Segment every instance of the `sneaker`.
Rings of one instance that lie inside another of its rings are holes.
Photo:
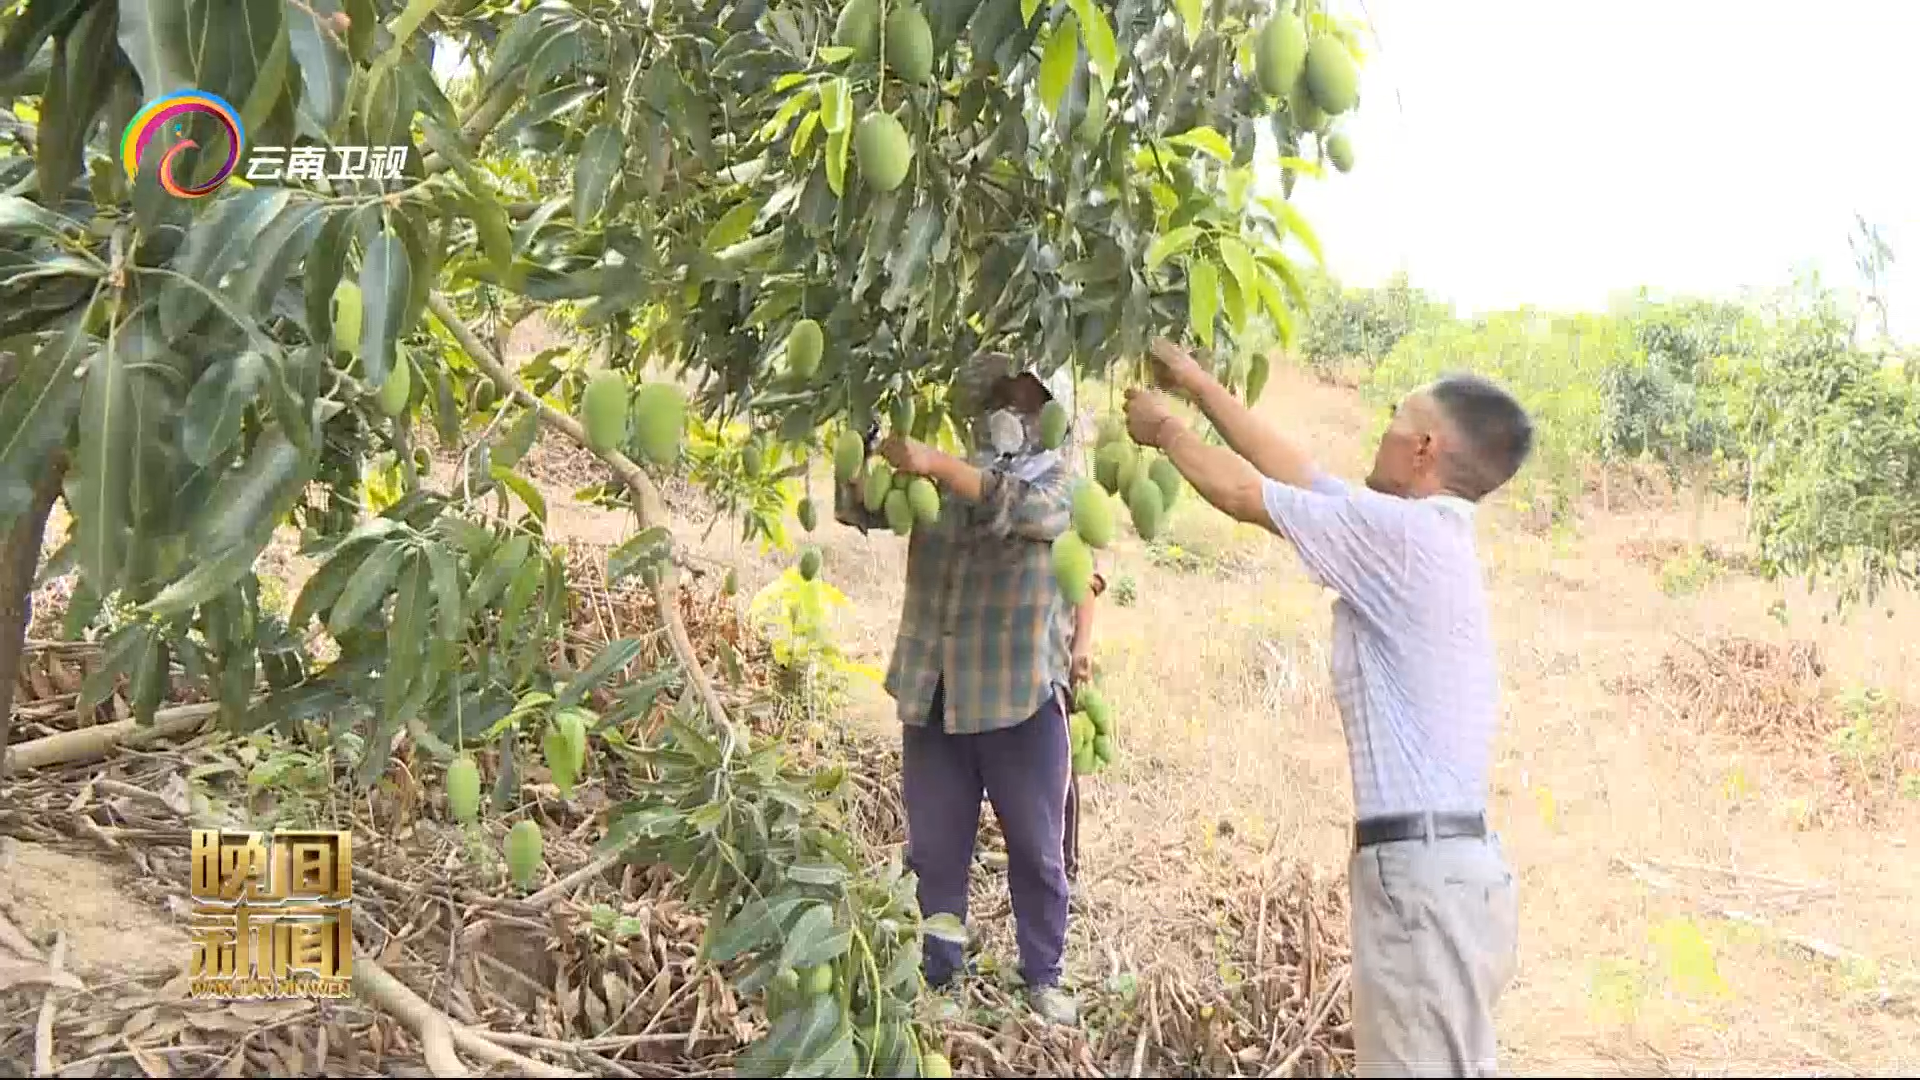
[[[1077,1003],[1072,995],[1056,986],[1046,986],[1030,990],[1027,995],[1030,1006],[1036,1014],[1049,1023],[1067,1027],[1077,1026],[1078,1014]]]

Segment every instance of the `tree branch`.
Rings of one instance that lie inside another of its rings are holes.
[[[478,105],[461,126],[458,137],[476,151],[484,140],[503,119],[521,96],[508,90],[509,84],[503,83]],[[438,152],[427,155],[421,163],[427,175],[435,175],[451,167],[453,163]]]
[[[527,390],[457,312],[442,293],[431,292],[427,306],[473,361],[504,391],[535,411],[543,426],[558,432],[603,461],[629,493],[641,530],[667,526],[670,517],[655,485],[638,464],[616,449],[597,451],[592,449],[583,426],[572,417],[555,409]],[[679,570],[669,557],[652,590],[674,652],[723,740],[723,760],[730,760],[735,744],[735,730],[712,682],[698,658],[678,604]]]

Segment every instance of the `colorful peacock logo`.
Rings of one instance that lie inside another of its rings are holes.
[[[128,124],[123,134],[121,156],[130,181],[137,180],[141,160],[155,137],[169,130],[182,137],[167,150],[157,169],[159,181],[166,192],[176,197],[197,198],[213,193],[232,175],[238,164],[244,143],[243,127],[236,111],[220,96],[197,90],[183,90],[155,99],[143,107]],[[191,188],[175,181],[173,170],[176,156],[186,149],[200,147],[198,142],[185,136],[185,120],[192,115],[209,116],[224,129],[227,141],[227,157],[221,168],[205,183]]]

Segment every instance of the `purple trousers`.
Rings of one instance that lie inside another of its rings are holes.
[[[937,685],[926,723],[903,727],[903,794],[908,820],[908,864],[918,877],[918,896],[922,914],[949,913],[966,921],[969,879],[979,827],[982,792],[990,800],[1006,841],[1009,883],[1022,976],[1029,988],[1058,984],[1067,934],[1069,891],[1065,837],[1071,764],[1067,725],[1060,697],[1055,695],[1031,717],[1014,727],[979,734],[949,735],[943,729],[944,683]],[[962,946],[928,936],[924,942],[923,970],[930,986],[945,985],[963,961]]]

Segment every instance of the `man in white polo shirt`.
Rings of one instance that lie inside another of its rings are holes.
[[[1128,432],[1140,444],[1160,447],[1200,496],[1235,519],[1268,528],[1292,543],[1313,580],[1335,592],[1332,659],[1334,689],[1346,729],[1357,819],[1350,868],[1356,1070],[1360,1076],[1487,1076],[1496,1071],[1493,1005],[1513,975],[1517,951],[1516,900],[1512,874],[1484,816],[1498,705],[1497,668],[1474,532],[1474,505],[1511,479],[1531,452],[1532,424],[1519,404],[1502,388],[1478,376],[1448,376],[1409,395],[1397,406],[1364,488],[1354,489],[1320,471],[1301,449],[1256,416],[1179,347],[1158,339],[1152,348],[1159,381],[1195,401],[1232,449],[1210,446],[1174,415],[1157,392],[1127,391]]]

